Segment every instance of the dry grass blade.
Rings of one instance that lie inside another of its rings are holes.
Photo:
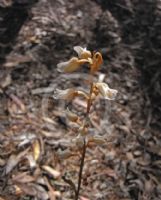
[[[33,144],[33,154],[35,161],[39,161],[38,160],[40,156],[41,151],[40,142],[37,140],[35,140]]]

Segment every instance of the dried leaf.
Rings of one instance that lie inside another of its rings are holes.
[[[36,162],[38,160],[40,156],[41,150],[40,144],[38,140],[35,140],[33,144],[33,155]]]
[[[14,187],[15,190],[15,194],[18,196],[22,195],[23,191],[22,192],[21,188],[16,185]]]
[[[106,142],[104,138],[101,136],[93,136],[88,138],[88,143],[94,143],[100,145],[104,144]]]
[[[47,192],[42,186],[32,183],[25,184],[23,183],[21,184],[17,184],[22,190],[25,194],[30,195],[34,197],[38,197],[36,198],[43,200],[47,200],[49,197]]]
[[[76,154],[72,152],[68,149],[64,150],[65,151],[60,150],[57,152],[57,156],[60,158],[58,159],[62,159],[63,160],[68,158]]]
[[[20,173],[16,175],[13,175],[15,176],[11,179],[16,183],[27,183],[35,181],[35,178],[34,177],[27,174],[27,172],[23,172],[25,173]]]
[[[45,165],[43,165],[42,168],[51,175],[55,178],[58,178],[60,176],[60,172],[56,170],[49,166]]]
[[[3,64],[3,66],[8,68],[13,67],[20,64],[28,62],[31,62],[32,58],[28,55],[10,55],[12,56],[8,56],[6,60],[6,62],[7,63]]]
[[[36,168],[36,162],[33,156],[33,155],[30,154],[25,157],[28,159],[29,163],[31,169]]]
[[[6,174],[10,173],[13,169],[15,166],[16,168],[16,165],[20,162],[22,158],[24,158],[27,153],[29,149],[26,149],[26,150],[22,152],[18,155],[16,155],[12,154],[9,158],[6,165],[5,170]]]
[[[11,115],[14,116],[19,114],[23,114],[26,113],[26,109],[27,110],[25,105],[24,104],[21,99],[13,94],[10,95],[11,100],[9,101],[8,102],[8,109]]]
[[[8,74],[1,79],[3,80],[0,80],[0,86],[1,88],[5,88],[10,85],[12,81],[11,76],[8,72]]]

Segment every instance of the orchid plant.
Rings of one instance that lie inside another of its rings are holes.
[[[112,89],[104,82],[95,82],[94,83],[93,78],[95,74],[100,68],[103,62],[102,56],[100,52],[92,52],[86,49],[79,46],[75,46],[74,49],[78,55],[78,57],[73,57],[69,60],[64,62],[59,63],[57,66],[58,71],[62,73],[70,73],[74,72],[78,70],[82,67],[86,65],[88,65],[89,69],[89,78],[88,83],[89,81],[90,88],[88,93],[85,91],[81,90],[77,90],[77,88],[68,88],[64,90],[56,89],[53,97],[56,99],[61,99],[69,101],[73,101],[76,97],[83,97],[86,103],[86,112],[83,119],[82,119],[76,114],[72,112],[67,108],[67,109],[66,113],[69,120],[75,123],[79,126],[76,139],[75,140],[77,144],[79,143],[81,155],[80,167],[79,171],[78,180],[78,184],[76,188],[75,186],[75,200],[78,200],[81,186],[83,168],[86,152],[86,148],[90,146],[88,144],[92,142],[96,144],[101,144],[105,142],[104,138],[97,136],[92,136],[94,137],[89,136],[89,132],[90,124],[89,122],[90,118],[90,114],[91,108],[96,98],[102,97],[105,99],[109,100],[113,100],[115,99],[117,94],[117,90]]]

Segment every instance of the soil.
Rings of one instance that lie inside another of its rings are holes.
[[[81,193],[81,200],[161,200],[161,142],[160,138],[161,124],[161,104],[160,100],[161,94],[161,45],[161,2],[157,0],[74,0],[54,0],[44,0],[34,1],[18,0],[12,1],[0,0],[0,123],[0,200],[19,199],[23,200],[32,199],[52,200],[57,199],[74,199],[73,183],[77,185],[80,155],[77,151],[79,146],[74,146],[78,134],[74,133],[75,128],[67,119],[64,113],[66,102],[54,100],[53,96],[55,89],[66,89],[73,86],[78,87],[86,87],[85,77],[89,69],[81,69],[79,73],[67,74],[60,74],[57,70],[57,64],[76,55],[73,50],[73,46],[83,46],[92,51],[98,51],[102,53],[104,63],[94,79],[102,80],[110,85],[110,87],[118,90],[118,95],[115,101],[98,101],[93,109],[91,133],[102,136],[106,142],[100,145],[93,145],[87,150],[83,175]],[[77,113],[81,114],[84,109],[84,102],[80,99],[76,99],[70,107],[74,107]],[[63,154],[72,152],[74,155],[64,160]]]

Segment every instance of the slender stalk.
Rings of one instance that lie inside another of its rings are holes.
[[[84,164],[85,157],[86,151],[86,139],[84,138],[83,144],[83,148],[81,160],[79,173],[78,182],[78,186],[75,198],[75,200],[78,200],[81,186],[82,179],[82,175]],[[91,103],[91,97],[93,89],[93,81],[91,84],[89,98],[87,104],[87,118],[88,116],[90,111]]]
[[[78,180],[78,186],[77,191],[75,196],[75,200],[78,200],[79,199],[79,195],[81,186],[82,179],[82,175],[84,164],[85,157],[86,151],[86,137],[84,137],[83,143],[83,147],[81,160],[79,173]],[[93,76],[90,76],[90,80],[91,78],[90,83],[91,81],[90,87],[89,98],[87,102],[87,106],[86,117],[90,116],[89,115],[90,110],[91,106],[91,100],[93,89]],[[86,118],[85,119],[86,121]]]
[[[79,174],[78,181],[78,186],[75,198],[75,200],[78,200],[79,199],[79,195],[81,186],[82,179],[82,175],[84,164],[85,157],[86,151],[86,141],[84,137],[84,139],[83,148],[81,161],[80,166]]]
[[[93,90],[93,83],[92,81],[90,88],[90,94],[87,104],[87,117],[89,113],[90,112],[91,102],[91,98]]]

